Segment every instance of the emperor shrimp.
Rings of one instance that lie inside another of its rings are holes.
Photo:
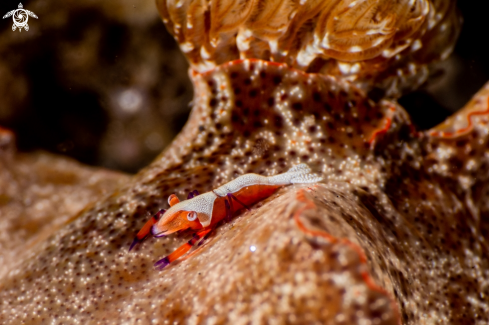
[[[169,195],[168,202],[171,207],[167,210],[163,209],[151,217],[137,234],[130,247],[129,251],[138,243],[144,240],[150,233],[155,237],[162,237],[181,230],[192,229],[196,231],[191,239],[172,253],[156,262],[155,266],[162,269],[185,254],[197,243],[201,244],[207,235],[216,227],[217,223],[226,218],[230,220],[234,213],[243,208],[249,209],[251,205],[272,195],[278,188],[291,184],[300,184],[315,183],[321,181],[321,177],[311,172],[310,168],[305,164],[300,164],[290,168],[287,172],[272,176],[263,176],[251,173],[243,175],[211,191],[200,195],[197,191],[192,191],[188,196],[187,200],[181,201],[175,194]]]

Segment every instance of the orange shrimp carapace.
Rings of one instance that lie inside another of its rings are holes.
[[[293,167],[284,173],[268,177],[250,173],[241,176],[209,192],[199,195],[197,191],[190,192],[187,200],[181,202],[175,194],[169,196],[168,201],[170,206],[168,210],[161,210],[149,219],[136,236],[129,249],[130,250],[151,233],[154,237],[162,237],[181,230],[190,229],[198,230],[191,239],[168,256],[158,261],[155,265],[161,269],[165,267],[186,253],[215,227],[217,223],[227,217],[229,221],[234,212],[251,205],[269,196],[280,187],[291,184],[319,182],[322,178],[312,173],[310,168],[305,164],[300,164]]]

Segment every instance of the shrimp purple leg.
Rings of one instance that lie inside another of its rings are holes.
[[[197,245],[199,247],[204,244],[212,232],[209,232],[209,233],[205,235],[202,239]]]
[[[233,208],[232,203],[227,197],[224,201],[226,210],[226,221],[229,222],[231,221],[232,216],[232,212]]]
[[[194,234],[192,238],[186,243],[181,246],[171,254],[161,259],[154,264],[155,267],[161,270],[180,257],[189,251],[195,244],[213,230],[211,229],[205,228]]]
[[[231,207],[232,205],[232,204],[231,200],[233,199],[239,203],[245,208],[249,211],[250,211],[249,207],[238,199],[238,198],[231,193],[228,193],[227,196],[230,202],[231,202]]]
[[[188,194],[188,195],[187,199],[191,199],[199,195],[199,192],[196,190],[192,191]]]

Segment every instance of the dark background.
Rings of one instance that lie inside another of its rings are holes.
[[[70,156],[84,163],[130,172],[134,172],[148,164],[171,140],[183,126],[190,110],[189,103],[192,98],[192,87],[187,74],[188,65],[158,16],[152,0],[59,1],[51,0],[32,0],[23,2],[24,8],[35,13],[40,19],[29,18],[30,31],[12,32],[12,17],[0,21],[0,125],[16,132],[18,149],[24,152],[39,149]],[[458,43],[451,58],[440,66],[429,86],[401,98],[400,102],[408,110],[419,129],[427,129],[439,123],[459,108],[489,80],[488,12],[489,4],[484,1],[459,1],[457,6],[465,19]],[[17,8],[19,1],[1,0],[0,15]]]
[[[463,18],[462,29],[453,53],[449,59],[441,64],[441,69],[434,79],[425,87],[417,91],[402,97],[399,101],[411,115],[412,119],[419,128],[425,130],[437,125],[454,112],[462,107],[489,79],[489,49],[488,42],[489,28],[488,19],[489,1],[462,1],[457,1],[457,6]]]

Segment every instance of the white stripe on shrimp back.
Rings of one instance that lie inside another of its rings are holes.
[[[175,205],[166,211],[165,215],[169,216],[178,211],[193,211],[197,212],[199,220],[204,228],[210,225],[215,200],[217,196],[224,197],[229,193],[235,193],[247,186],[260,185],[283,185],[307,183],[313,183],[321,181],[323,178],[311,172],[311,168],[303,163],[290,168],[287,172],[272,176],[263,176],[251,173],[243,175],[225,184],[210,192],[205,193],[188,200],[183,201]],[[164,222],[165,218],[164,215],[159,222]]]
[[[282,185],[319,182],[322,178],[312,173],[310,168],[305,164],[300,164],[293,167],[284,173],[272,176],[263,176],[251,173],[240,176],[232,181],[221,186],[213,191],[213,192],[222,197],[227,195],[229,193],[235,193],[247,186],[260,185]]]

